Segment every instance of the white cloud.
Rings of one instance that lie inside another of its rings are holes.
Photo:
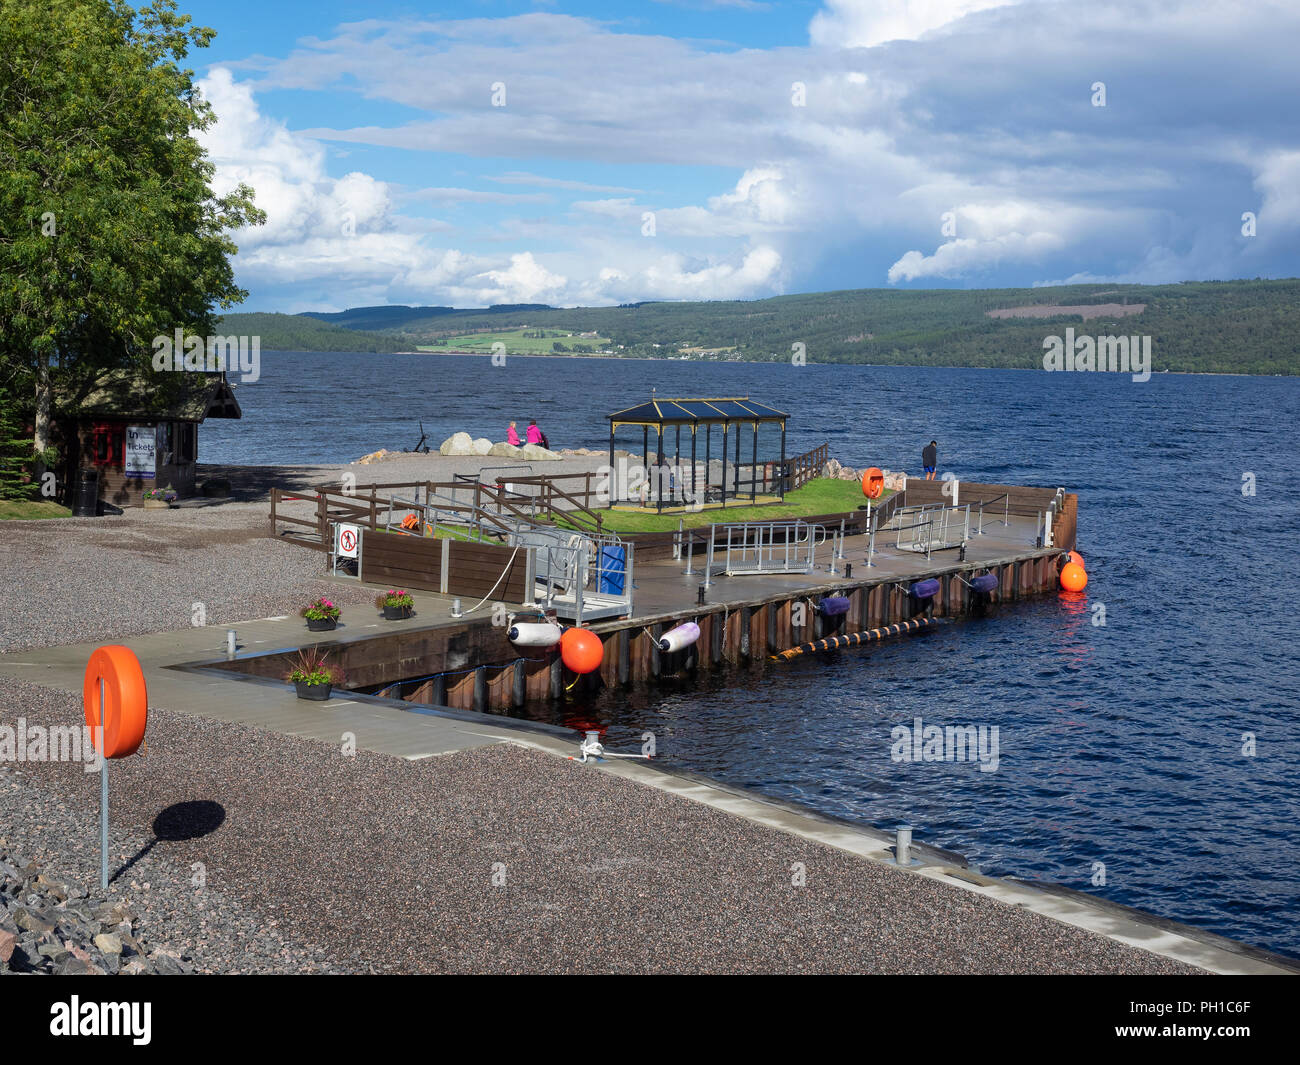
[[[869,47],[895,40],[912,40],[975,12],[1014,4],[1018,0],[827,0],[826,10],[815,15],[810,26],[810,36],[815,44],[833,47]]]

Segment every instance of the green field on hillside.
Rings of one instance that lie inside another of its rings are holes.
[[[601,336],[585,337],[578,332],[550,326],[545,328],[523,329],[495,332],[469,333],[438,339],[432,344],[420,344],[417,350],[434,352],[443,351],[493,354],[495,344],[504,344],[506,354],[559,354],[574,353],[585,354],[598,353],[613,346],[610,338]]]

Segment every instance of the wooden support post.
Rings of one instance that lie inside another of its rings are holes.
[[[650,674],[652,678],[657,680],[661,676],[662,664],[662,653],[659,647],[659,642],[664,627],[660,624],[655,624],[651,629]]]
[[[563,678],[563,663],[557,652],[550,665],[550,697],[555,700],[562,698],[564,693]]]
[[[626,686],[629,682],[631,674],[630,649],[630,632],[626,628],[619,631],[617,635],[617,652],[618,656],[617,679],[619,684]]]
[[[486,671],[486,667],[481,665],[475,670],[473,696],[473,709],[478,712],[485,712],[488,708],[488,691]]]
[[[432,705],[441,706],[446,706],[446,676],[441,674],[432,678],[430,697]]]
[[[518,659],[510,666],[511,672],[511,685],[512,705],[515,709],[524,706],[526,702],[526,682],[525,663],[522,659]]]

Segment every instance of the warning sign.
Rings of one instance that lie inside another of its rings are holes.
[[[337,532],[336,554],[338,557],[353,558],[358,557],[359,535],[359,527],[351,524],[340,524],[336,526]]]

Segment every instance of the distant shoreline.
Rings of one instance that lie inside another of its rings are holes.
[[[508,353],[506,358],[573,359],[585,359],[609,361],[692,363],[716,365],[784,365],[766,360],[745,359],[725,360],[683,359],[667,357],[621,356],[612,355],[556,353]],[[1010,367],[959,365],[924,365],[899,363],[811,362],[805,364],[810,367],[866,367],[878,369],[965,369],[986,371],[1049,372],[1035,367]],[[493,358],[491,352],[442,350],[436,351],[354,352],[332,350],[316,351],[289,349],[265,348],[266,351],[307,354],[405,355],[426,356],[459,355]],[[1294,374],[1255,374],[1238,372],[1171,370],[1151,369],[1152,375],[1179,376],[1216,376],[1289,379],[1300,377],[1300,373]],[[1092,375],[1129,376],[1121,371],[1076,371]]]

